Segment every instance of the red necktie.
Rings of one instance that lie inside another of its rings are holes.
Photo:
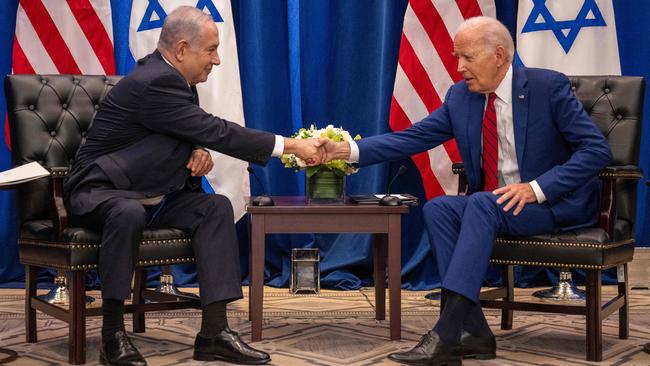
[[[484,191],[492,191],[498,188],[498,139],[496,123],[496,114],[494,104],[496,97],[496,93],[490,93],[488,96],[488,102],[485,110],[482,127],[483,145],[483,149],[482,156],[484,176],[485,180]]]

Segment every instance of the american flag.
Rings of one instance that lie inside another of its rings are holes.
[[[21,0],[17,12],[12,64],[14,73],[65,74],[115,74],[110,4],[108,0]]]
[[[434,110],[440,107],[449,87],[463,78],[457,71],[457,61],[453,54],[453,40],[457,28],[465,19],[482,15],[496,17],[496,10],[494,0],[410,0],[406,10],[399,53],[399,58],[390,112],[390,126],[393,131],[399,131],[407,128],[428,115]],[[451,172],[451,162],[461,161],[455,140],[451,140],[429,151],[411,156],[421,174],[426,194],[428,199],[445,194],[455,194],[457,190],[457,180]]]
[[[97,74],[112,75],[116,73],[113,50],[110,0],[20,0],[16,16],[16,28],[12,56],[12,70],[14,74]],[[8,122],[5,117],[5,143],[10,147]]]

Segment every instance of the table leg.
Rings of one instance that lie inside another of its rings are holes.
[[[401,238],[401,230],[400,215],[389,215],[388,242],[388,276],[390,316],[390,336],[391,340],[397,340],[401,339]]]
[[[264,225],[265,215],[251,215],[251,249],[250,256],[251,258],[249,271],[250,273],[250,304],[251,332],[252,342],[261,341],[263,315],[263,299],[264,277],[265,249],[265,238]]]
[[[376,320],[385,320],[385,310],[386,278],[386,268],[387,246],[387,234],[374,234],[373,256],[374,268],[375,301],[376,313]]]

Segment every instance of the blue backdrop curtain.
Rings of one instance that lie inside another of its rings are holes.
[[[302,126],[334,124],[342,126],[354,134],[369,136],[389,132],[388,118],[406,0],[313,0],[309,1],[289,0],[259,1],[232,0],[237,36],[246,125],[284,135],[291,135]],[[291,248],[318,247],[321,251],[322,286],[326,288],[351,289],[372,284],[371,236],[367,235],[275,235],[268,238],[266,248],[266,283],[275,286],[288,286]],[[650,76],[650,36],[647,20],[650,16],[650,1],[616,0],[615,7],[623,74]],[[403,218],[402,277],[405,289],[423,289],[437,287],[439,283],[435,262],[423,225],[420,207]],[[347,193],[385,192],[389,179],[402,164],[408,167],[407,173],[396,181],[393,190],[417,195],[424,204],[425,196],[418,170],[407,160],[364,168],[347,180]],[[21,280],[23,273],[16,254],[15,213],[11,193],[0,192],[0,218],[3,226],[0,247],[0,284]],[[278,159],[273,159],[266,167],[254,167],[267,192],[274,195],[302,195],[304,191],[304,176],[282,167]],[[112,0],[116,64],[120,73],[127,73],[133,64],[127,45],[130,0]],[[0,1],[0,73],[9,74],[17,0]],[[638,245],[650,246],[650,217],[646,213],[647,192],[644,185],[639,185]],[[523,286],[548,283],[554,271],[527,267],[517,269],[518,284]],[[496,0],[498,17],[515,34],[517,0]],[[242,268],[246,277],[248,244],[247,221],[238,222]],[[193,283],[195,279],[192,266],[175,266],[176,283]],[[641,166],[648,173],[650,137],[647,126],[643,126]],[[498,270],[491,268],[487,281],[492,284],[499,281]],[[8,168],[10,163],[6,153],[0,155],[0,169]],[[252,194],[260,194],[264,189],[252,179]],[[646,94],[646,116],[650,115],[650,101]],[[0,110],[4,116],[4,101]]]

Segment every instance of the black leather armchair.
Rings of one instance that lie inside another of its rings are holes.
[[[101,101],[119,80],[120,76],[42,75],[8,75],[5,81],[12,149],[13,163],[16,167],[36,160],[51,171],[51,176],[17,186],[19,215],[21,224],[18,245],[20,261],[25,265],[26,281],[26,296],[25,309],[27,342],[37,342],[36,310],[48,314],[69,324],[69,363],[76,364],[85,363],[85,321],[87,316],[101,316],[101,309],[97,307],[85,308],[85,272],[97,268],[100,238],[98,233],[82,228],[68,226],[66,210],[63,204],[62,185],[79,147],[83,142]],[[194,262],[194,256],[190,243],[191,238],[181,230],[171,229],[145,230],[140,248],[135,277],[132,304],[126,305],[126,311],[133,314],[133,332],[145,332],[145,312],[200,306],[198,299],[190,300],[145,289],[147,266]],[[36,279],[39,266],[67,271],[70,288],[70,306],[59,306],[48,303],[36,296]]]
[[[484,308],[502,308],[502,329],[512,329],[513,310],[519,310],[586,315],[587,361],[602,361],[602,320],[619,310],[619,338],[626,339],[629,333],[628,278],[627,264],[632,260],[634,251],[634,230],[637,180],[644,176],[638,166],[644,92],[644,79],[639,77],[601,76],[575,76],[570,78],[573,90],[589,114],[606,137],[613,155],[611,165],[598,174],[603,182],[599,223],[599,227],[582,229],[560,234],[550,234],[527,237],[497,237],[490,262],[504,265],[502,277],[504,286],[481,293],[481,303]],[[584,269],[587,273],[587,297],[585,305],[567,305],[547,303],[527,303],[514,300],[513,265],[539,266]],[[618,295],[603,305],[601,303],[601,271],[613,267],[618,267]],[[453,165],[454,174],[459,174],[459,194],[464,194],[467,184],[462,162]]]

